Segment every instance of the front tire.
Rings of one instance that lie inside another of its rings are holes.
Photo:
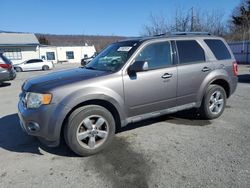
[[[108,146],[113,139],[115,134],[115,121],[112,115],[108,110],[101,106],[93,105],[89,105],[87,106],[81,107],[75,110],[69,117],[66,125],[64,130],[64,134],[65,140],[68,146],[77,154],[81,156],[87,156],[95,154],[99,152]]]
[[[223,112],[225,108],[226,104],[226,99],[227,99],[225,90],[220,86],[218,85],[213,85],[213,84],[208,87],[204,96],[203,99],[201,107],[200,106],[201,117],[205,119],[214,119],[220,117]]]
[[[22,72],[23,71],[22,68],[18,67],[15,68],[16,72]]]

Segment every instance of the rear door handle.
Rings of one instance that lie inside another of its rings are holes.
[[[203,67],[202,72],[207,72],[211,70],[211,68],[207,67]]]
[[[164,73],[166,74],[162,75],[163,80],[164,79],[171,78],[173,74],[169,73]]]

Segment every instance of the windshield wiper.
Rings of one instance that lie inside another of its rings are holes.
[[[87,66],[82,66],[82,68],[94,70],[99,70],[93,67]]]

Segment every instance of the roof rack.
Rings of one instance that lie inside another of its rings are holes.
[[[208,32],[172,32],[169,34],[174,35],[212,35]]]
[[[156,35],[153,36],[165,36],[167,35],[168,36],[176,36],[191,35],[212,35],[208,32],[169,32],[160,34]]]

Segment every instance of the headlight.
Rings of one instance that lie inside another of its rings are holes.
[[[42,94],[29,92],[27,93],[26,94],[26,98],[25,96],[26,102],[27,109],[28,108],[37,108],[41,106],[41,105],[45,105],[50,104],[50,103],[52,99],[52,95],[50,94]]]

